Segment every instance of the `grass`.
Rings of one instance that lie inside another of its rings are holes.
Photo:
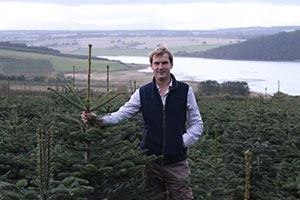
[[[153,49],[131,49],[113,48],[95,48],[93,51],[93,55],[96,56],[148,56],[150,52]],[[211,44],[207,45],[195,45],[176,47],[170,48],[171,51],[175,53],[179,51],[193,52],[200,51],[205,51],[209,49],[216,48],[222,46],[222,44]],[[73,52],[73,54],[83,55],[87,55],[88,53],[88,48],[80,48],[82,49]]]
[[[86,59],[80,59],[64,57],[50,55],[34,53],[25,52],[21,52],[5,50],[0,50],[0,54],[2,58],[6,58],[16,60],[16,59],[21,60],[26,60],[30,59],[37,60],[49,60],[56,72],[72,71],[73,69],[74,64],[76,68],[76,71],[87,71],[88,67],[88,60]],[[122,63],[115,61],[96,60],[92,60],[92,70],[94,71],[103,72],[101,71],[106,71],[106,66],[108,65],[110,66],[110,70],[121,70],[126,69],[129,67],[128,66]],[[0,62],[0,70],[4,68],[3,67],[5,61]]]
[[[3,63],[2,66],[2,71],[5,73],[7,73],[12,74],[10,73],[16,74],[35,73],[50,73],[54,71],[54,70],[51,63],[46,59],[17,59],[15,60],[11,60]],[[1,61],[1,56],[0,59]]]

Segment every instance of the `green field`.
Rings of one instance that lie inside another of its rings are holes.
[[[0,54],[2,59],[0,61],[0,71],[4,72],[3,71],[6,60],[18,60],[20,64],[21,60],[29,60],[29,58],[32,62],[35,60],[49,60],[51,64],[52,64],[55,71],[60,72],[68,71],[72,71],[74,66],[76,67],[76,71],[87,71],[88,65],[88,60],[86,59],[80,59],[64,57],[43,54],[23,52],[4,50],[0,50]],[[110,70],[121,70],[126,69],[129,67],[126,65],[116,61],[96,60],[92,60],[92,70],[100,72],[102,71],[106,71],[106,66],[108,65],[110,66]],[[19,65],[17,61],[15,63]]]
[[[100,55],[105,56],[148,56],[148,55],[152,49],[149,48],[145,49],[138,49],[108,48],[96,48],[94,49],[93,50],[93,55],[96,56]],[[222,46],[222,44],[209,44],[207,45],[198,45],[184,46],[169,48],[171,51],[175,53],[181,51],[192,52],[201,51],[205,51],[209,49],[216,48],[220,46]],[[71,53],[81,55],[87,55],[88,53],[88,48],[82,48],[78,50]]]
[[[54,71],[53,66],[48,59],[18,59],[14,60],[12,59],[8,61],[2,63],[2,69],[3,73],[10,74],[20,75],[25,74],[30,74],[34,73],[35,74],[39,73],[42,74],[46,74],[50,73]],[[1,56],[0,59],[1,61]]]

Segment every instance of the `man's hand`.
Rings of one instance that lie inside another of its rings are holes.
[[[101,124],[102,122],[102,118],[97,118],[97,115],[94,113],[92,112],[86,113],[84,110],[81,115],[82,121],[85,123],[89,123],[94,124],[98,123]]]

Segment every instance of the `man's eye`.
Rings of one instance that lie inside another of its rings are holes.
[[[169,64],[167,63],[169,62],[165,61],[161,63],[164,65]]]

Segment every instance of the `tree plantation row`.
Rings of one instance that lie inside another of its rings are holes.
[[[29,92],[13,92],[9,95],[1,93],[0,99],[0,200],[24,199],[29,200],[42,199],[57,200],[68,199],[72,200],[127,199],[140,200],[159,199],[161,194],[153,194],[144,189],[143,179],[141,173],[142,168],[153,161],[155,157],[146,157],[139,147],[142,135],[143,120],[140,114],[117,125],[105,125],[101,126],[83,123],[80,117],[81,111],[87,109],[94,112],[98,115],[103,115],[115,111],[128,100],[131,92],[110,91],[108,86],[108,93],[95,93],[88,87],[84,90],[68,85],[62,89],[39,93]],[[189,182],[197,199],[214,200],[234,200],[247,199],[256,200],[260,199],[267,200],[295,200],[300,198],[300,103],[298,98],[286,96],[279,92],[270,98],[251,98],[247,96],[209,96],[197,95],[198,104],[205,125],[205,129],[203,134],[195,145],[189,148],[189,160],[192,172]]]

